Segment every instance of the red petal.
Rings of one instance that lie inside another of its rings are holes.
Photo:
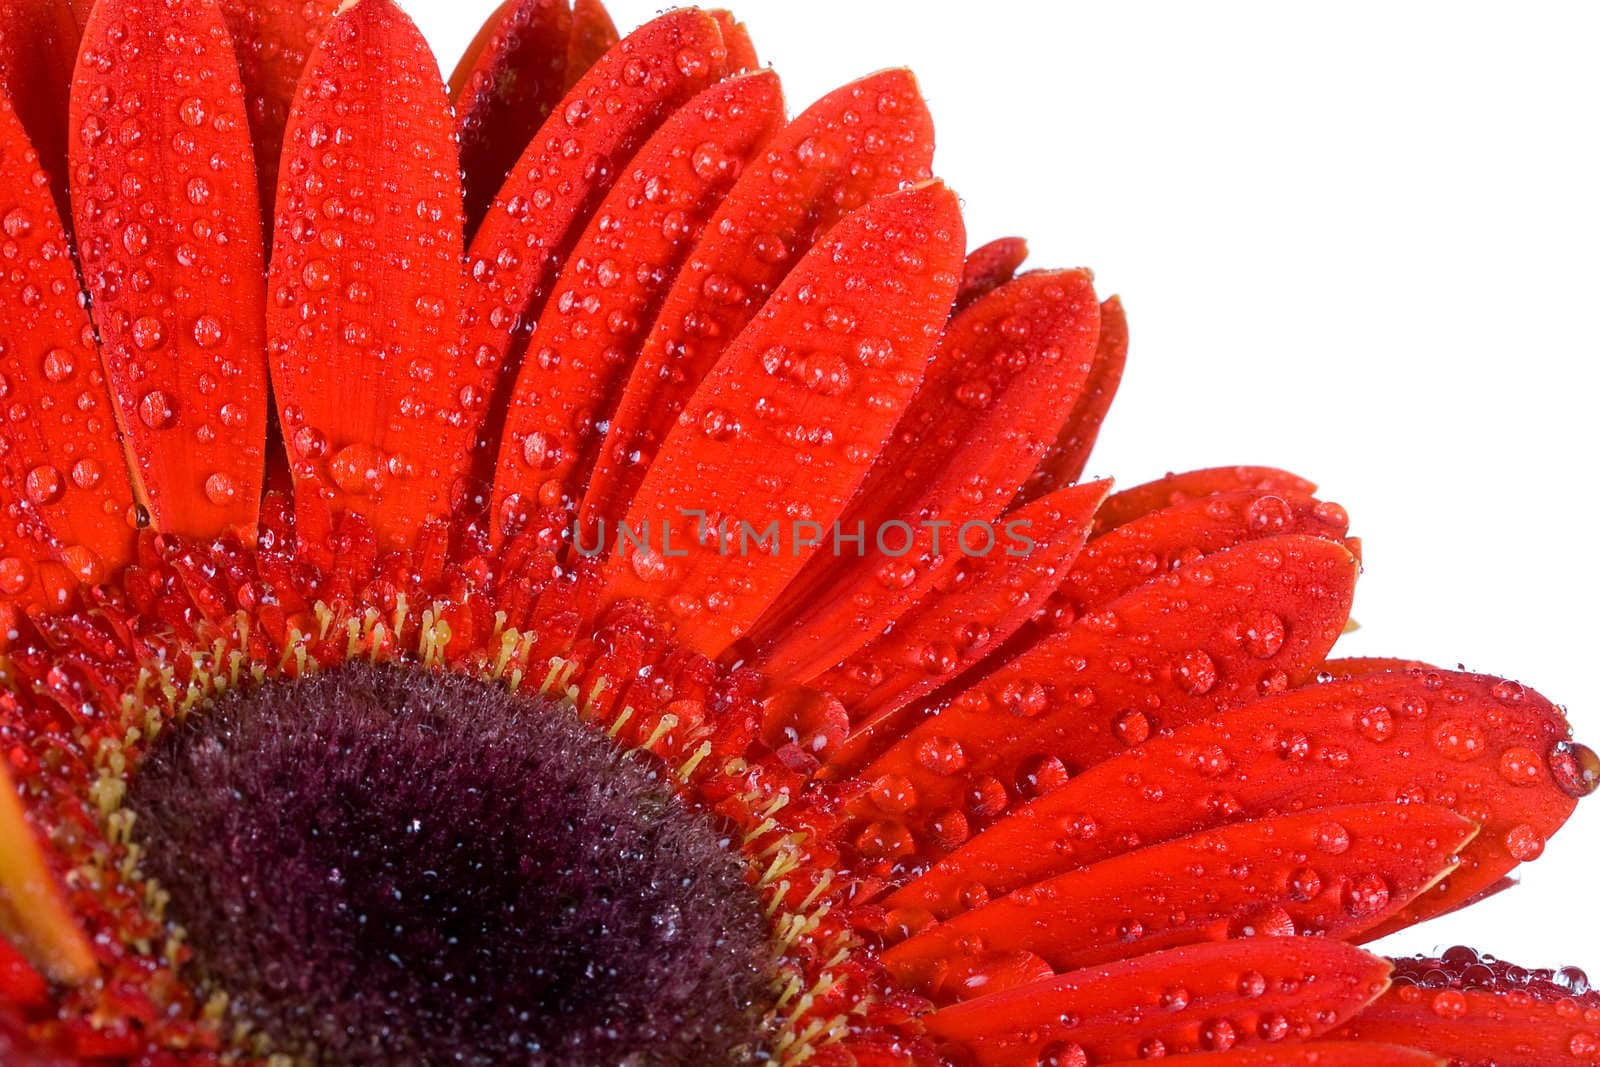
[[[792,271],[694,394],[646,475],[627,520],[631,530],[653,535],[652,547],[621,546],[610,558],[605,573],[609,598],[638,597],[671,610],[679,644],[712,657],[719,653],[753,623],[831,533],[831,526],[862,481],[916,388],[945,318],[959,275],[963,231],[956,197],[940,183],[928,183],[873,201],[844,220]],[[742,537],[748,529],[751,538],[779,537],[781,548],[771,555]],[[696,541],[698,521],[705,521],[709,537]],[[716,533],[723,524],[732,545]]]
[[[1010,281],[1028,255],[1028,249],[1024,238],[1009,237],[996,240],[984,245],[970,253],[965,261],[962,280],[955,302],[958,311]]]
[[[859,764],[872,743],[896,735],[902,717],[893,714],[989,654],[1036,612],[1059,582],[1062,568],[1081,550],[1094,513],[1110,488],[1109,481],[1069,487],[1008,514],[1000,524],[1024,532],[1035,544],[1020,556],[1001,551],[967,559],[926,599],[844,663],[820,677],[816,686],[837,696],[850,711],[856,732],[830,763],[835,770]]]
[[[720,32],[712,17],[693,9],[674,11],[645,25],[605,56],[576,85],[529,144],[478,229],[468,254],[466,389],[475,409],[459,441],[463,447],[473,442],[499,395],[501,403],[517,369],[512,353],[536,315],[568,247],[632,155],[669,114],[722,76]],[[498,438],[498,418],[488,420],[491,438]]]
[[[1198,557],[1261,538],[1297,534],[1341,542],[1348,530],[1348,517],[1343,508],[1291,491],[1243,490],[1190,500],[1125,522],[1092,539],[1074,563],[1056,598],[1070,618],[1099,609],[1148,581]]]
[[[241,80],[244,86],[256,158],[263,217],[270,221],[277,184],[278,167],[290,108],[305,62],[339,7],[339,0],[219,0],[237,55]]]
[[[1099,320],[1098,305],[1088,272],[1037,272],[1002,286],[951,319],[921,386],[841,522],[844,529],[866,531],[865,550],[817,555],[758,626],[751,660],[769,679],[803,683],[847,658],[932,590],[933,583],[967,555],[1017,551],[1019,546],[993,525],[1056,433],[1080,391],[1092,361]]]
[[[1594,757],[1587,748],[1570,741],[1570,731],[1561,711],[1539,694],[1516,683],[1491,677],[1423,669],[1399,675],[1379,674],[1364,679],[1365,688],[1379,692],[1421,687],[1411,699],[1393,702],[1402,716],[1426,709],[1427,718],[1407,725],[1405,733],[1425,736],[1410,745],[1410,760],[1402,752],[1386,751],[1384,763],[1372,765],[1372,777],[1398,788],[1400,797],[1420,797],[1450,806],[1483,826],[1480,836],[1463,852],[1460,869],[1369,935],[1375,939],[1492,894],[1508,872],[1540,855],[1548,841],[1570,817],[1578,800],[1593,790],[1582,778],[1581,763]]]
[[[431,54],[413,23],[388,0],[361,0],[343,9],[310,60],[288,123],[270,276],[269,328],[274,386],[295,479],[298,514],[321,503],[366,514],[385,548],[403,545],[424,522],[447,511],[452,484],[462,473],[468,456],[453,434],[465,422],[454,387],[462,281],[461,195],[449,103]]]
[[[930,1033],[971,1050],[977,1067],[1029,1067],[1054,1062],[1067,1065],[1127,1059],[1144,1061],[1183,1053],[1224,1050],[1282,1037],[1301,1038],[1320,1035],[1349,1017],[1383,991],[1388,981],[1388,962],[1346,946],[1316,939],[1262,938],[1180,949],[1068,974],[943,1009],[926,1019]]]
[[[789,124],[746,170],[708,226],[667,296],[617,408],[581,511],[586,531],[622,518],[649,464],[689,398],[730,343],[753,318],[775,286],[825,231],[867,200],[928,176],[933,147],[931,119],[909,72],[890,69],[830,93]]]
[[[1371,675],[1399,671],[1422,670],[1437,670],[1432,665],[1421,661],[1387,657],[1344,657],[1327,660],[1319,674],[1319,680],[1337,681],[1365,677]]]
[[[50,177],[60,210],[67,211],[68,100],[80,35],[80,24],[65,0],[6,0],[0,4],[0,90],[8,96],[39,157],[39,165]]]
[[[569,256],[532,337],[508,407],[494,482],[494,515],[505,517],[536,500],[545,507],[561,504],[575,510],[604,426],[657,307],[699,232],[745,164],[783,123],[783,95],[776,75],[767,71],[738,76],[709,89],[673,114],[632,159]]]
[[[0,277],[0,320],[7,324],[4,351],[5,400],[9,416],[0,426],[6,495],[44,524],[35,540],[18,536],[18,522],[8,506],[0,568],[0,598],[37,603],[50,590],[34,580],[33,562],[59,559],[82,581],[99,582],[131,559],[134,551],[133,502],[126,465],[90,322],[81,304],[78,278],[52,195],[17,116],[0,93],[0,225],[14,254]]]
[[[1484,828],[1463,851],[1459,868],[1389,923],[1384,930],[1420,920],[1494,883],[1518,861],[1507,848],[1508,838],[1521,850],[1554,834],[1577,803],[1559,784],[1545,757],[1559,753],[1570,735],[1558,710],[1536,694],[1493,677],[1440,673],[1385,675],[1294,690],[1152,740],[1063,783],[1059,788],[988,828],[889,899],[894,907],[921,907],[943,917],[969,906],[962,894],[975,882],[994,895],[1146,845],[1234,822],[1378,800],[1425,802],[1453,809]]]
[[[1023,500],[1033,499],[1060,486],[1074,483],[1082,476],[1104,419],[1112,404],[1123,373],[1129,343],[1126,317],[1119,298],[1113,296],[1102,305],[1100,336],[1093,367],[1080,397],[1055,442],[1024,490]]]
[[[1162,1067],[1444,1067],[1445,1061],[1430,1053],[1397,1045],[1343,1042],[1314,1042],[1305,1044],[1260,1046],[1223,1053],[1204,1053],[1191,1056],[1167,1057],[1162,1060]],[[1109,1063],[1103,1067],[1148,1067],[1148,1060]],[[1275,1019],[1270,1025],[1277,1026]]]
[[[1456,851],[1477,832],[1472,823],[1449,810],[1427,805],[1373,804],[1333,808],[1230,825],[1133,851],[1039,882],[932,926],[885,951],[883,961],[898,980],[925,990],[939,989],[947,969],[962,970],[991,958],[1023,950],[1038,955],[1058,971],[1126,958],[1148,951],[1260,931],[1345,940],[1372,928],[1451,869]]]
[[[1160,479],[1113,494],[1102,508],[1096,524],[1096,534],[1101,533],[1155,511],[1198,498],[1250,489],[1271,492],[1291,492],[1306,496],[1314,495],[1316,484],[1284,471],[1263,467],[1240,466],[1204,469],[1180,474],[1170,474]]]
[[[600,0],[575,0],[571,30],[566,59],[566,82],[569,89],[575,87],[586,73],[619,43],[619,34],[611,18]]]
[[[264,348],[263,238],[254,158],[232,42],[217,6],[204,0],[100,0],[87,24],[72,96],[72,198],[82,267],[101,341],[103,358],[133,465],[135,491],[158,530],[206,538],[234,528],[253,538],[261,487],[269,400]]]
[[[1513,988],[1501,992],[1490,989],[1431,988],[1399,983],[1344,1027],[1338,1035],[1352,1040],[1407,1043],[1448,1058],[1459,1067],[1582,1067],[1600,1064],[1600,1010],[1590,997],[1538,996]]]
[[[984,804],[1010,806],[1155,734],[1308,680],[1343,629],[1356,577],[1355,559],[1340,545],[1318,539],[1292,536],[1262,540],[1209,556],[1140,588],[1020,654],[953,699],[871,765],[866,777],[900,776],[914,787],[915,804],[882,815],[910,824],[913,831],[976,795],[994,798]],[[1244,621],[1252,617],[1282,633],[1268,644],[1253,639]],[[939,845],[935,834],[921,842],[924,850]]]
[[[487,21],[450,78],[450,92],[456,111],[465,194],[467,232],[473,232],[525,148],[565,93],[567,49],[572,27],[572,14],[565,0],[507,0]]]
[[[728,54],[727,65],[730,73],[756,70],[762,65],[747,29],[732,13],[726,10],[716,9],[709,12],[718,22]]]

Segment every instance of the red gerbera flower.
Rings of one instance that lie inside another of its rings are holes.
[[[1,588],[6,598],[0,733],[0,1056],[6,1064],[813,1064],[1086,1065],[1165,1057],[1211,1065],[1600,1064],[1600,1004],[1577,972],[1526,972],[1465,950],[1394,964],[1353,946],[1492,893],[1558,829],[1600,773],[1555,706],[1516,683],[1406,662],[1327,659],[1345,627],[1358,561],[1345,513],[1299,477],[1261,467],[1195,471],[1119,492],[1078,480],[1126,355],[1125,317],[1082,270],[1018,272],[1025,246],[1002,240],[968,255],[955,195],[931,177],[932,125],[910,74],[890,70],[842,87],[789,121],[777,79],[726,13],[675,10],[621,40],[591,0],[506,0],[445,88],[415,27],[387,0],[270,4],[238,0],[60,0],[0,5]]]

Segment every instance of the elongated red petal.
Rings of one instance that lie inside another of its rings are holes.
[[[1499,679],[1457,673],[1419,672],[1382,675],[1290,691],[1157,738],[1065,782],[1054,791],[996,823],[889,898],[892,906],[925,908],[941,917],[967,908],[974,883],[994,895],[1149,844],[1233,822],[1365,802],[1414,801],[1449,807],[1483,827],[1461,853],[1461,866],[1380,929],[1409,924],[1486,888],[1538,847],[1568,819],[1577,801],[1560,778],[1560,760],[1570,747],[1568,727],[1557,709],[1537,694]]]
[[[1200,556],[1266,537],[1298,534],[1342,542],[1348,530],[1348,516],[1342,507],[1291,491],[1240,490],[1190,500],[1130,520],[1092,539],[1066,576],[1057,598],[1069,618],[1099,609],[1147,581]]]
[[[263,218],[270,224],[277,187],[279,163],[289,111],[305,62],[338,8],[340,0],[218,0],[233,39],[245,93],[256,159]]]
[[[637,149],[671,112],[720,78],[724,71],[719,29],[714,19],[700,11],[680,9],[646,24],[609,52],[572,89],[528,145],[476,232],[468,254],[467,332],[463,389],[473,410],[465,433],[457,438],[462,445],[473,445],[489,416],[487,443],[496,444],[500,406],[518,368],[512,354],[534,321],[567,249]],[[490,450],[485,455],[491,465],[496,453]]]
[[[1083,475],[1104,419],[1112,404],[1123,374],[1129,343],[1127,320],[1119,298],[1113,296],[1101,305],[1101,328],[1093,366],[1072,414],[1064,424],[1055,442],[1024,489],[1023,500],[1031,500],[1060,486],[1074,483]]]
[[[566,82],[569,89],[577,85],[583,76],[607,53],[619,43],[619,35],[612,19],[600,0],[575,0],[570,38],[568,42],[566,64]]]
[[[783,98],[776,74],[767,71],[741,75],[712,87],[674,113],[633,158],[573,250],[532,337],[508,407],[494,482],[494,514],[504,517],[533,501],[575,511],[603,429],[661,300],[703,226],[746,163],[783,123]],[[503,520],[502,531],[518,525]]]
[[[457,368],[462,282],[461,196],[449,103],[431,56],[415,25],[388,0],[361,0],[343,10],[310,60],[289,120],[269,281],[269,328],[273,379],[294,475],[297,512],[322,503],[365,513],[384,547],[404,545],[424,521],[448,510],[452,484],[464,472],[467,454],[453,435],[466,421],[451,385]]]
[[[1373,939],[1458,908],[1491,893],[1517,865],[1537,858],[1574,810],[1577,801],[1595,790],[1583,769],[1596,761],[1590,749],[1572,741],[1564,715],[1541,695],[1512,681],[1422,668],[1399,675],[1379,674],[1349,682],[1383,693],[1412,688],[1409,698],[1395,699],[1374,707],[1394,707],[1396,718],[1419,719],[1394,732],[1416,738],[1410,756],[1392,750],[1370,770],[1374,778],[1396,783],[1402,798],[1424,797],[1450,806],[1483,825],[1483,832],[1463,854],[1459,870],[1370,934]]]
[[[931,830],[942,813],[961,810],[976,796],[992,814],[1049,790],[1051,786],[1156,734],[1309,680],[1345,625],[1356,576],[1355,559],[1342,546],[1319,539],[1291,536],[1258,541],[1209,556],[1143,586],[1023,652],[954,698],[867,768],[869,781],[891,774],[911,784],[914,803],[878,813],[911,833],[926,854],[962,843]],[[873,813],[869,793],[863,812]]]
[[[1338,807],[1235,824],[1133,851],[1041,881],[927,928],[885,951],[883,961],[900,981],[937,992],[949,973],[980,967],[983,961],[1022,951],[1037,955],[1058,971],[1126,958],[1150,950],[1225,938],[1251,932],[1310,935],[1345,941],[1387,918],[1452,868],[1456,852],[1475,834],[1475,825],[1449,810],[1428,805],[1376,804]]]
[[[49,176],[61,212],[68,211],[68,98],[79,43],[80,25],[66,0],[0,0],[0,90],[8,96],[39,158],[38,166]]]
[[[6,515],[4,556],[0,558],[0,597],[35,602],[49,591],[32,568],[40,560],[60,560],[81,581],[97,582],[131,559],[134,546],[133,498],[115,416],[69,248],[48,183],[19,120],[5,96],[0,93],[0,227],[13,254],[0,274],[0,322],[5,323],[0,355],[6,417],[0,422],[5,494],[42,524],[35,539],[17,537],[20,516]]]
[[[81,263],[103,349],[104,362],[131,458],[135,491],[157,529],[204,538],[235,528],[252,538],[259,505],[268,412],[263,277],[263,237],[254,158],[235,52],[218,7],[202,0],[100,0],[88,21],[72,94],[72,194]]]
[[[1029,253],[1024,239],[1011,237],[998,239],[980,247],[969,254],[964,265],[963,276],[955,302],[958,311],[1012,280]]]
[[[625,514],[644,473],[690,397],[730,343],[754,317],[776,285],[821,236],[843,216],[872,198],[929,176],[933,146],[931,119],[909,71],[883,71],[830,93],[785,127],[746,170],[706,229],[664,302],[618,406],[581,510],[586,530],[617,521]]]
[[[632,531],[656,534],[651,546],[620,544],[606,565],[607,596],[669,604],[681,645],[714,656],[743,634],[832,533],[831,526],[865,476],[921,379],[957,285],[964,236],[956,197],[940,183],[928,183],[875,200],[846,218],[794,269],[692,397],[645,478],[627,520]],[[748,548],[752,539],[780,539],[774,549]]]
[[[949,324],[922,385],[839,524],[866,533],[862,550],[817,555],[758,626],[751,659],[769,678],[796,683],[808,681],[852,654],[923,597],[963,556],[1020,550],[1019,545],[993,525],[1054,436],[1082,386],[1092,360],[1098,324],[1098,306],[1087,271],[1033,273],[1001,287],[956,316]]]
[[[1017,553],[1001,550],[965,559],[927,598],[895,623],[894,627],[819,679],[816,686],[837,696],[851,714],[853,734],[830,763],[836,770],[856,765],[870,746],[895,735],[899,718],[894,713],[973,665],[996,648],[1041,607],[1084,542],[1094,513],[1110,488],[1109,481],[1066,488],[1004,516],[999,525],[1011,536],[1026,537],[1032,545]]]
[[[1266,1045],[1218,1053],[1203,1053],[1190,1056],[1165,1057],[1161,1067],[1445,1067],[1445,1060],[1431,1053],[1398,1045],[1357,1042],[1311,1042],[1297,1045]],[[1128,1061],[1104,1065],[1104,1067],[1147,1067],[1148,1060]]]
[[[729,10],[715,9],[709,12],[718,22],[728,55],[727,64],[730,73],[757,70],[761,64],[748,30]]]
[[[1399,960],[1394,986],[1337,1032],[1336,1036],[1354,1041],[1405,1042],[1446,1058],[1458,1067],[1592,1067],[1600,1063],[1600,996],[1570,982],[1557,982],[1552,972],[1531,972],[1455,947],[1441,960]]]
[[[1438,670],[1432,665],[1421,661],[1389,657],[1341,657],[1328,660],[1319,673],[1320,680],[1339,681],[1395,671]]]
[[[946,1008],[927,1018],[929,1032],[971,1051],[977,1067],[1034,1067],[1045,1063],[1084,1064],[1120,1060],[1146,1060],[1177,1054],[1221,1051],[1286,1038],[1306,1038],[1324,1034],[1380,994],[1388,984],[1388,962],[1334,942],[1296,938],[1261,938],[1173,950],[1059,976]]]
[[[1106,501],[1097,520],[1096,533],[1101,533],[1150,513],[1198,498],[1250,489],[1271,492],[1291,492],[1306,496],[1315,495],[1316,484],[1287,472],[1267,467],[1238,466],[1205,469],[1167,476],[1114,494]]]
[[[507,0],[494,12],[461,60],[450,80],[450,92],[456,111],[464,185],[466,228],[473,232],[519,157],[566,91],[567,47],[572,33],[572,14],[566,0]]]

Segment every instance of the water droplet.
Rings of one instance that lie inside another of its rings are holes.
[[[1024,718],[1033,718],[1045,712],[1049,706],[1048,691],[1044,685],[1036,681],[1028,680],[1018,680],[1005,684],[998,695],[1000,705],[1013,715]]]
[[[72,469],[71,476],[74,484],[82,489],[91,489],[99,483],[103,474],[102,468],[98,462],[89,458],[78,460]]]
[[[139,255],[148,250],[151,238],[148,228],[137,222],[126,225],[122,232],[122,243],[124,248],[129,255]]]
[[[1535,751],[1524,746],[1513,746],[1504,751],[1499,762],[1499,771],[1502,778],[1513,785],[1521,787],[1529,787],[1538,785],[1542,776],[1542,760]]]
[[[1268,494],[1251,502],[1246,509],[1246,520],[1250,528],[1257,533],[1262,533],[1286,529],[1293,521],[1293,511],[1289,504],[1281,497]]]
[[[730,439],[738,435],[741,426],[736,415],[725,409],[717,407],[710,407],[701,415],[700,424],[701,431],[708,439],[721,441]]]
[[[152,351],[161,347],[165,340],[164,329],[159,319],[148,315],[137,319],[133,324],[131,333],[134,344],[141,350]]]
[[[1457,990],[1443,990],[1435,994],[1431,1002],[1431,1009],[1435,1015],[1445,1019],[1459,1019],[1467,1013],[1468,1005],[1465,995]]]
[[[1346,912],[1353,918],[1360,920],[1373,918],[1379,915],[1389,906],[1390,890],[1386,881],[1378,874],[1369,872],[1352,878],[1345,888],[1343,898]]]
[[[150,429],[160,430],[169,428],[175,424],[177,412],[175,401],[169,394],[161,390],[152,390],[144,395],[138,403],[138,410],[141,421]]]
[[[15,596],[27,589],[32,580],[33,570],[29,562],[17,557],[0,558],[0,593]]]
[[[196,344],[202,348],[211,348],[221,343],[225,334],[223,323],[215,316],[208,314],[202,314],[195,319],[192,330],[192,334]]]
[[[318,459],[325,455],[328,447],[327,439],[323,433],[311,426],[302,426],[294,432],[292,439],[296,451],[301,458],[308,459]]]
[[[237,489],[234,480],[225,473],[217,472],[209,476],[204,483],[204,491],[207,499],[212,503],[219,506],[224,506],[232,502],[237,493]]]
[[[1520,824],[1507,831],[1504,841],[1508,852],[1518,862],[1527,862],[1538,858],[1544,850],[1545,841],[1542,835],[1530,824]]]
[[[382,458],[376,447],[366,443],[356,443],[340,449],[329,459],[328,466],[329,475],[338,489],[353,495],[365,494],[375,489],[381,476]]]
[[[917,796],[913,783],[902,775],[886,774],[875,781],[869,792],[870,799],[883,812],[897,814],[904,813],[916,805]]]
[[[920,743],[916,750],[916,758],[919,764],[931,772],[942,775],[953,775],[964,769],[967,764],[967,758],[962,745],[958,740],[945,736],[933,736]]]
[[[1223,1052],[1233,1048],[1237,1040],[1237,1031],[1232,1023],[1225,1019],[1213,1019],[1201,1024],[1200,1039],[1202,1047],[1210,1052]]]
[[[1288,881],[1288,890],[1291,898],[1300,902],[1311,901],[1321,893],[1323,885],[1320,873],[1309,867],[1300,867],[1291,872]]]
[[[314,291],[320,291],[326,289],[333,282],[333,272],[331,266],[323,259],[311,259],[303,266],[301,274],[303,282],[308,289]]]
[[[14,238],[20,238],[26,236],[32,229],[33,225],[32,220],[28,213],[22,208],[16,208],[6,213],[0,224],[7,236]]]
[[[1147,716],[1141,711],[1133,709],[1124,712],[1117,716],[1114,722],[1114,728],[1120,740],[1127,745],[1136,745],[1142,743],[1150,737],[1151,725]]]
[[[1578,799],[1592,795],[1600,786],[1600,757],[1590,748],[1577,742],[1561,741],[1553,746],[1549,760],[1549,764],[1554,778],[1559,787],[1571,797]]]
[[[1072,1043],[1057,1042],[1046,1046],[1039,1054],[1036,1067],[1086,1067],[1089,1063],[1088,1054],[1082,1046]]]
[[[1200,696],[1212,691],[1218,680],[1218,671],[1212,658],[1204,650],[1194,649],[1185,654],[1178,665],[1176,672],[1177,681],[1184,690],[1192,695]]]
[[[1287,628],[1281,616],[1269,611],[1254,610],[1245,613],[1241,621],[1241,634],[1244,646],[1251,655],[1263,659],[1271,658],[1280,652],[1286,640]]]
[[[1356,724],[1360,733],[1370,741],[1379,742],[1387,741],[1395,732],[1394,718],[1387,706],[1377,705],[1359,711],[1356,715]]]
[[[40,465],[31,469],[26,476],[24,482],[25,493],[29,500],[35,504],[42,506],[54,503],[60,500],[65,491],[65,481],[58,468],[48,465]]]
[[[1433,747],[1445,758],[1460,762],[1471,761],[1484,754],[1487,739],[1481,726],[1469,720],[1451,719],[1437,725],[1432,736]]]
[[[47,352],[43,361],[43,374],[51,382],[59,383],[71,378],[75,371],[76,365],[73,355],[70,351],[60,348],[55,348]]]
[[[531,468],[538,470],[545,470],[553,468],[559,464],[563,457],[562,449],[552,436],[539,432],[528,433],[523,441],[522,454],[524,462]]]
[[[1337,822],[1329,821],[1318,826],[1314,834],[1314,841],[1319,850],[1330,855],[1340,855],[1349,850],[1351,840],[1348,831],[1343,825]]]

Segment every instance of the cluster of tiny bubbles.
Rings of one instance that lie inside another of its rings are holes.
[[[1586,973],[1578,967],[1548,968],[1524,968],[1466,946],[1457,945],[1446,949],[1433,958],[1407,958],[1395,960],[1393,983],[1401,987],[1419,987],[1426,990],[1483,990],[1498,991],[1519,990],[1540,999],[1587,996],[1593,988]]]
[[[1592,988],[1585,972],[1574,966],[1555,969],[1522,968],[1465,946],[1453,946],[1433,958],[1395,960],[1393,982],[1401,999],[1415,1004],[1425,1001],[1429,1010],[1444,1021],[1465,1020],[1475,1009],[1469,994],[1484,992],[1499,994],[1509,1002],[1549,1004],[1557,1020],[1572,1028],[1563,1041],[1566,1053],[1582,1062],[1591,1063],[1600,1052],[1600,992]]]

